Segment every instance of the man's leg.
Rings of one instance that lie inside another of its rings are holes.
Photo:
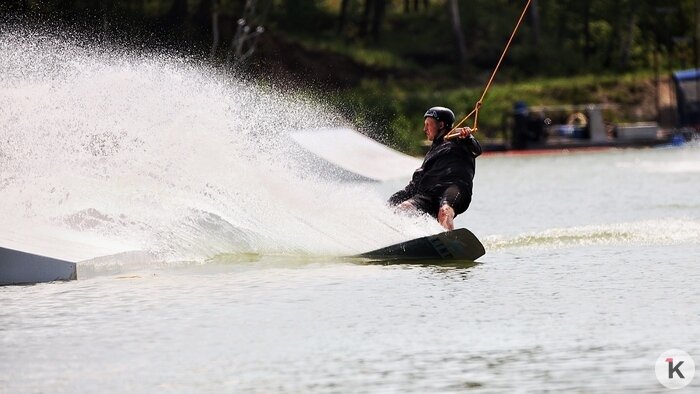
[[[409,199],[396,206],[396,211],[397,211],[403,214],[413,215],[417,215],[421,213],[420,212],[411,199]]]
[[[449,204],[445,203],[440,208],[438,214],[438,221],[446,230],[450,231],[454,229],[454,222],[455,212],[453,208]]]
[[[471,195],[469,194],[463,193],[457,185],[452,185],[444,191],[440,200],[440,207],[438,213],[438,221],[446,230],[454,230],[454,219],[456,215],[465,211],[471,203]]]
[[[428,197],[418,194],[404,201],[396,207],[396,211],[404,214],[415,215],[419,215],[431,212],[430,205],[431,201]],[[432,210],[434,213],[434,208]]]

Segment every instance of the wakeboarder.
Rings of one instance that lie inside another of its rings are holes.
[[[468,127],[451,129],[456,117],[448,107],[432,107],[424,115],[424,131],[427,138],[432,144],[421,166],[413,174],[412,179],[406,187],[392,195],[388,202],[402,212],[415,212],[431,214],[447,230],[454,230],[454,217],[467,210],[471,202],[473,181],[475,170],[475,160],[482,152],[480,144],[472,134],[473,130]],[[446,138],[448,133],[456,138]]]

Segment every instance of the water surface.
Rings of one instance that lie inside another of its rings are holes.
[[[396,216],[383,202],[407,180],[381,184],[339,182],[321,167],[314,171],[284,135],[318,123],[319,105],[218,76],[215,71],[176,59],[89,49],[30,35],[0,35],[0,194],[0,233],[13,230],[36,236],[52,232],[85,242],[104,242],[144,251],[125,260],[82,262],[77,282],[0,287],[0,392],[339,392],[445,392],[480,391],[657,392],[663,389],[654,376],[655,358],[670,348],[684,349],[699,361],[700,233],[700,149],[695,144],[679,149],[613,150],[599,153],[479,158],[472,207],[455,222],[472,230],[484,243],[488,253],[475,265],[371,264],[341,257],[441,230],[432,219]],[[343,122],[331,117],[323,125]]]

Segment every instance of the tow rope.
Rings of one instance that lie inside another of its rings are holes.
[[[481,96],[475,105],[474,109],[467,115],[445,135],[445,139],[450,139],[459,135],[459,132],[454,131],[461,126],[461,125],[473,115],[474,115],[474,120],[472,132],[476,132],[478,129],[478,119],[479,111],[483,103],[483,101],[508,50],[523,20],[532,0],[528,0],[512,33],[501,55],[499,60],[492,73],[485,87]]]

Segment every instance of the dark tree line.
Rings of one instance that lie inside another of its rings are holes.
[[[142,29],[177,45],[198,46],[213,59],[233,64],[243,62],[255,53],[257,39],[266,35],[283,39],[308,36],[319,40],[338,41],[396,51],[399,57],[406,53],[431,53],[449,60],[462,70],[473,68],[487,69],[493,65],[527,0],[340,0],[330,3],[307,0],[2,0],[0,10],[4,14],[23,14],[93,23],[99,30]],[[508,59],[510,65],[526,74],[593,72],[603,70],[621,71],[653,67],[657,62],[673,63],[678,66],[697,64],[699,56],[700,0],[533,0],[525,22]]]

